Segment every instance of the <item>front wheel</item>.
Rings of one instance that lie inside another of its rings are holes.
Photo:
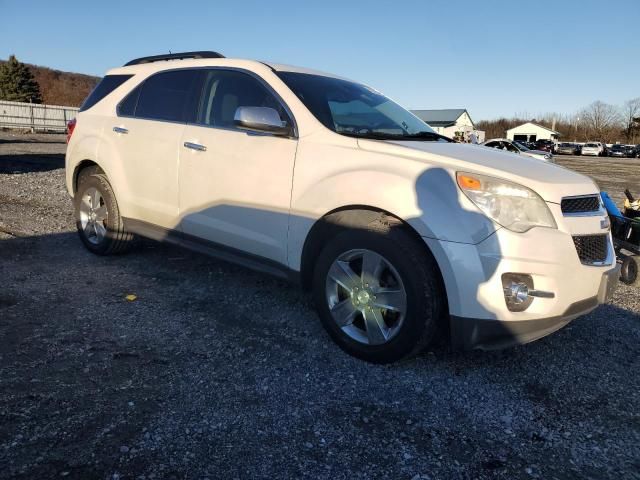
[[[320,254],[314,272],[313,288],[314,300],[324,327],[336,343],[346,352],[358,358],[375,363],[390,363],[419,352],[434,340],[446,309],[446,299],[435,261],[424,245],[399,226],[381,222],[361,229],[344,231],[331,239]]]

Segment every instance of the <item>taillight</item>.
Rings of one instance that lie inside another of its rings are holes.
[[[77,122],[76,118],[74,118],[67,122],[66,140],[68,144],[75,128]]]

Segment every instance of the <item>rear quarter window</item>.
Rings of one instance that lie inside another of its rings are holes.
[[[81,112],[88,110],[133,76],[134,75],[106,75],[98,84],[84,101],[79,110]]]
[[[130,92],[125,98],[117,107],[117,114],[120,116],[134,116],[139,96],[141,89],[142,85],[139,85]]]

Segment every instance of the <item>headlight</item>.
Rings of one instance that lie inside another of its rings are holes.
[[[544,200],[534,191],[524,186],[501,179],[477,174],[457,172],[457,183],[466,196],[486,215],[495,222],[508,229],[520,233],[525,232],[536,226],[552,228],[557,228],[556,223]]]

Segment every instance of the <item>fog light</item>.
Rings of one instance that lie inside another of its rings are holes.
[[[533,297],[529,295],[529,290],[534,288],[532,276],[526,274],[512,273],[506,273],[502,275],[502,283],[505,300],[508,310],[515,312],[521,312],[526,310],[531,304],[533,300]]]
[[[510,291],[508,292],[509,296],[513,299],[514,303],[519,304],[525,302],[529,297],[528,288],[526,284],[520,283],[512,283],[509,289]],[[504,293],[507,295],[507,292]]]
[[[534,289],[534,284],[531,275],[518,273],[506,273],[502,275],[503,292],[506,304],[509,310],[515,312],[521,312],[526,310],[532,303],[535,297],[542,298],[554,298],[555,294],[551,292]]]

